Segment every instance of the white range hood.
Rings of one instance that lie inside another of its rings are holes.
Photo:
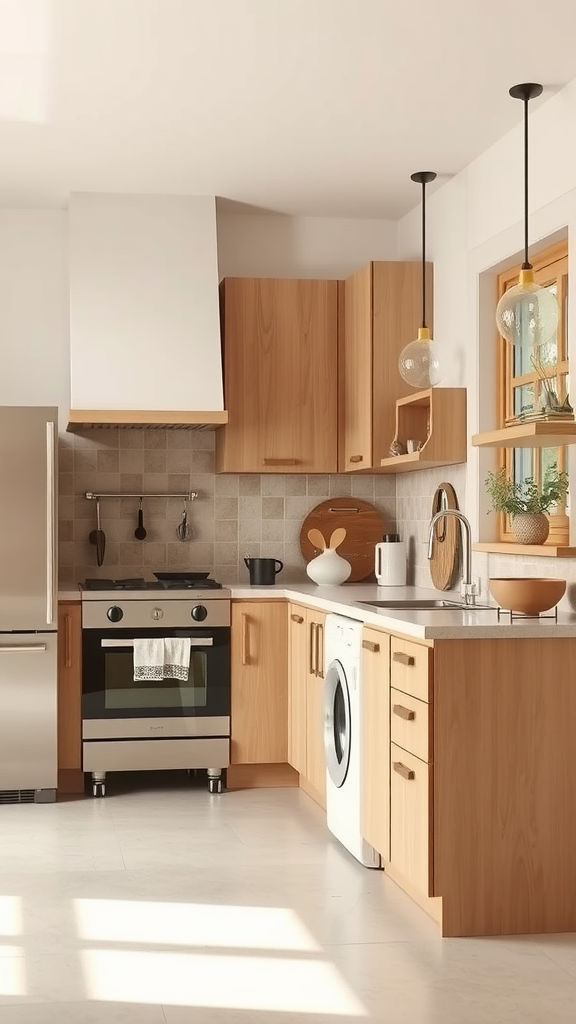
[[[90,193],[78,193],[71,196],[69,217],[71,403],[68,430],[85,426],[166,427],[213,427],[228,421],[224,410],[219,309],[215,197],[145,196]]]

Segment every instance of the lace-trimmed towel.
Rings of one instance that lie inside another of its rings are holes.
[[[134,640],[134,681],[141,681],[149,680],[158,681],[169,678],[187,681],[189,677],[190,657],[190,638],[145,638]]]

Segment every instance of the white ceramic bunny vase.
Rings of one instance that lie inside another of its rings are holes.
[[[344,583],[349,577],[352,571],[350,563],[338,554],[336,548],[344,541],[346,534],[346,529],[342,527],[337,529],[332,533],[328,546],[322,533],[315,529],[309,531],[308,538],[314,546],[321,549],[321,553],[310,561],[307,566],[307,574],[317,585],[338,585]]]

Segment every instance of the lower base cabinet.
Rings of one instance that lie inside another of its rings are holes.
[[[231,660],[231,764],[257,764],[286,763],[288,754],[288,674],[286,653],[288,646],[286,601],[270,601],[248,600],[232,602]]]
[[[432,767],[414,755],[391,743],[390,752],[390,862],[416,890],[426,896],[432,895],[431,804],[432,789],[431,782]]]
[[[289,608],[289,716],[288,761],[299,772],[301,785],[322,807],[326,807],[326,766],[324,746],[324,626],[326,617],[323,612],[290,603]]]

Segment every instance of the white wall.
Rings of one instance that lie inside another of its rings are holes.
[[[294,218],[283,216],[227,214],[218,213],[218,258],[220,278],[237,276],[254,277],[290,277],[336,279],[344,278],[370,260],[396,260],[396,223],[391,221],[323,218]]]
[[[65,211],[52,209],[3,209],[0,215],[0,405],[57,405],[61,412],[61,427],[69,408],[70,375],[69,364],[68,293]]]

